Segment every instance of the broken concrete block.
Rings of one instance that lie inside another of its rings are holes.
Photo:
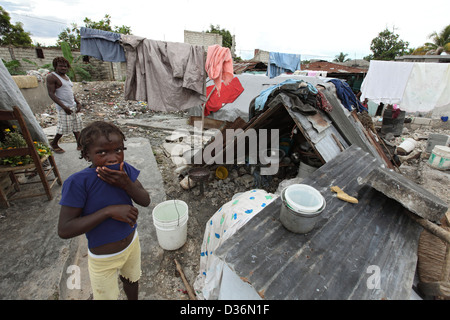
[[[417,117],[415,118],[413,118],[412,123],[416,124],[417,125],[431,125],[431,120],[433,119],[429,118]]]
[[[440,221],[448,209],[448,205],[444,201],[433,194],[402,175],[392,170],[388,170],[383,168],[376,168],[365,178],[358,182],[361,184],[367,184],[388,197],[397,201],[404,207],[410,211],[421,217],[435,222]]]
[[[245,187],[250,188],[254,186],[254,177],[252,175],[246,174],[240,178],[240,181]]]

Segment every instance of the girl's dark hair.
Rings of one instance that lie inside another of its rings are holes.
[[[53,59],[52,64],[54,69],[56,70],[57,65],[59,62],[67,64],[68,68],[70,69],[71,66],[68,60],[63,57],[57,57]]]
[[[110,140],[109,135],[112,134],[116,134],[122,137],[123,141],[126,141],[125,135],[123,133],[117,126],[110,122],[98,121],[94,121],[87,126],[81,130],[78,143],[81,148],[81,152],[80,159],[86,158],[89,145],[99,137],[102,136],[106,137],[107,140]]]

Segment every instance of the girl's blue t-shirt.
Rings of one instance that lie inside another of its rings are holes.
[[[109,184],[98,177],[95,168],[88,167],[79,172],[72,174],[63,184],[60,205],[79,208],[83,208],[82,217],[91,214],[107,206],[123,204],[133,205],[131,197],[122,189]],[[129,235],[137,227],[137,223],[132,227],[127,223],[110,218],[108,218],[97,226],[86,233],[89,248],[94,248],[109,243],[115,242],[123,239]],[[135,183],[140,171],[129,164],[125,162],[123,168],[131,180]],[[118,170],[118,165],[107,167]]]

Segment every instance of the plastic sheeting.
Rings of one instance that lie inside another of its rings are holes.
[[[224,262],[214,255],[215,250],[227,239],[231,236],[264,208],[277,198],[278,196],[259,189],[253,189],[242,194],[223,205],[212,217],[207,223],[201,248],[199,274],[194,283],[194,289],[200,299],[214,300],[218,298],[221,284]]]
[[[409,78],[402,101],[400,105],[401,109],[410,112],[427,112],[432,110],[435,108],[441,108],[445,106],[450,107],[450,64],[445,63],[416,63],[414,66]]]
[[[450,65],[443,63],[396,62],[392,61],[371,61],[368,73],[363,82],[361,89],[362,92],[361,99],[367,98],[376,103],[399,104],[401,109],[407,112],[428,112],[433,110],[433,116],[438,115],[448,115],[450,112]]]
[[[378,104],[381,102],[388,104],[397,104],[401,102],[408,80],[414,65],[414,62],[403,62],[381,61],[371,60],[368,72],[361,86],[361,100],[368,99]]]
[[[314,86],[325,83],[324,78],[293,75],[288,75],[284,74],[272,79],[264,75],[246,74],[234,75],[239,79],[244,89],[244,90],[234,102],[226,104],[216,112],[210,114],[208,118],[225,121],[235,121],[239,116],[245,121],[249,121],[249,107],[251,102],[255,97],[259,96],[261,92],[273,86],[281,83],[289,79],[302,80],[311,84]],[[189,109],[189,114],[193,116],[201,116],[201,106],[200,106]]]
[[[40,141],[44,143],[48,144],[48,140],[46,135],[36,119],[31,109],[17,85],[8,71],[4,65],[2,61],[0,61],[0,109],[10,111],[12,110],[13,106],[17,106],[20,110],[22,114],[27,125],[33,140]]]

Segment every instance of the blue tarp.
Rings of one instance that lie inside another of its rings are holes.
[[[100,60],[110,62],[125,62],[126,60],[124,50],[119,42],[121,35],[117,33],[94,29],[89,28],[81,27],[80,32],[81,39],[80,48],[80,54],[83,55],[91,56]]]

